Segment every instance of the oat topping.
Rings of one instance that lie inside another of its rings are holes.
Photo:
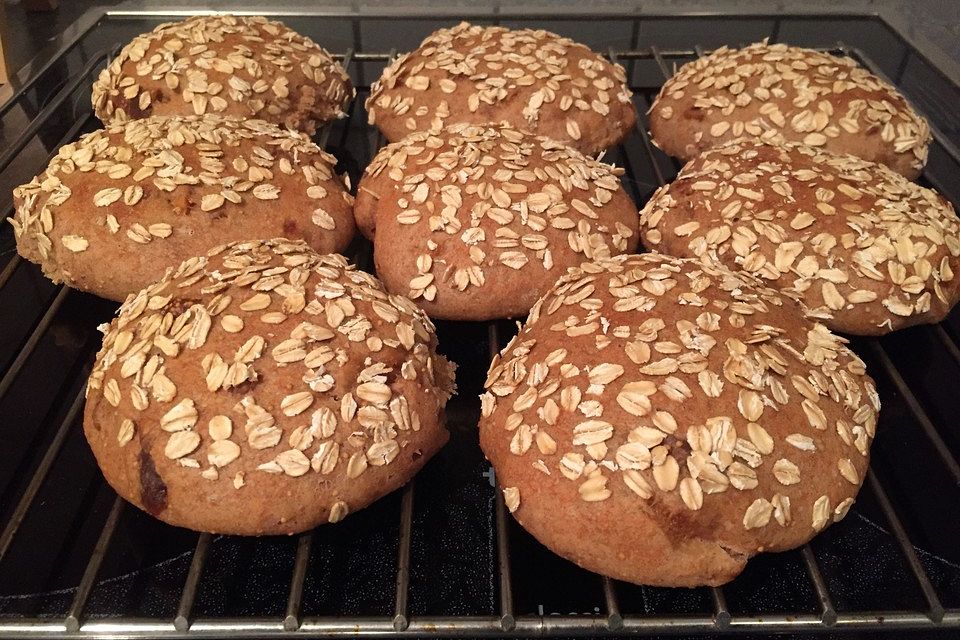
[[[817,530],[844,516],[866,469],[869,444],[875,432],[879,398],[862,362],[845,345],[845,340],[783,308],[794,303],[751,277],[694,261],[647,254],[616,257],[571,269],[533,309],[520,332],[492,363],[482,398],[481,428],[488,456],[500,446],[491,440],[510,441],[507,456],[525,457],[539,471],[561,483],[573,482],[582,501],[603,501],[618,493],[644,502],[661,493],[654,508],[694,511],[740,505],[743,530],[790,527],[801,513],[807,527]],[[511,510],[521,509],[520,486],[505,487],[503,496]],[[828,475],[817,455],[837,456]],[[602,417],[583,418],[584,404],[590,402],[589,415]],[[504,476],[503,482],[514,485],[516,478]]]
[[[599,162],[554,141],[524,133],[504,124],[479,126],[459,124],[437,133],[416,133],[381,150],[366,171],[359,190],[377,194],[373,217],[395,216],[400,226],[420,224],[427,227],[420,254],[414,256],[416,270],[405,293],[412,298],[433,301],[444,286],[460,291],[487,286],[489,275],[499,268],[526,272],[544,271],[555,274],[547,278],[551,283],[564,266],[586,259],[600,259],[629,250],[635,244],[636,230],[620,221],[632,222],[621,213],[607,213],[607,204],[621,192],[619,177],[624,170]]]
[[[841,143],[839,139],[853,135],[877,134],[893,155],[906,154],[910,167],[919,172],[926,163],[931,134],[927,122],[914,111],[896,89],[848,58],[782,44],[768,44],[764,41],[741,49],[720,48],[683,66],[664,86],[650,110],[666,121],[683,116],[687,122],[696,122],[692,145],[698,149],[710,148],[720,142],[744,136],[755,136],[772,143],[790,141],[841,151],[845,143],[852,152],[853,142]]]
[[[400,139],[395,130],[405,132],[437,130],[456,122],[482,123],[505,121],[516,127],[542,134],[589,153],[603,150],[624,135],[624,131],[604,132],[621,124],[626,132],[632,128],[635,116],[624,68],[606,60],[583,45],[544,30],[513,30],[502,27],[472,25],[464,22],[454,27],[436,31],[415,50],[400,57],[385,69],[366,102],[370,123],[380,125],[391,140]],[[396,120],[401,126],[383,127],[386,120]]]
[[[180,464],[182,472],[240,489],[256,484],[267,473],[294,477],[340,474],[349,480],[394,462],[420,428],[421,418],[408,396],[413,388],[440,411],[453,390],[452,368],[435,350],[434,328],[426,316],[407,299],[388,295],[372,276],[354,269],[340,255],[317,255],[301,242],[274,240],[223,245],[186,262],[162,280],[128,299],[108,327],[88,387],[88,402],[105,398],[117,423],[115,446],[127,450],[135,437],[146,443],[159,432],[165,457]],[[287,309],[291,316],[276,324],[259,320],[264,307]],[[343,492],[331,508],[330,521],[335,523],[350,512]],[[219,320],[230,315],[243,323],[243,334],[230,330]],[[253,291],[265,301],[253,309],[243,307]]]
[[[278,198],[282,190],[297,188],[301,198],[304,189],[318,211],[328,208],[344,212],[354,201],[333,169],[337,160],[300,134],[282,129],[261,120],[236,120],[193,116],[176,118],[152,118],[110,125],[61,147],[44,173],[14,190],[17,212],[11,220],[20,249],[39,261],[47,274],[61,280],[57,241],[72,254],[87,251],[95,239],[115,245],[148,244],[168,240],[180,242],[192,236],[193,226],[188,217],[204,212],[203,220],[242,214],[252,201]],[[324,231],[333,229],[333,218],[325,213]],[[92,227],[88,238],[71,232]]]
[[[345,70],[326,50],[280,23],[261,17],[216,16],[194,16],[184,21],[161,24],[151,32],[134,38],[99,76],[93,87],[93,103],[96,114],[103,122],[132,120],[153,115],[219,115],[243,118],[257,118],[312,133],[319,124],[344,115],[343,107],[355,94]]]
[[[737,141],[703,153],[684,167],[675,182],[660,189],[641,211],[641,232],[647,246],[670,254],[707,260],[752,273],[781,289],[800,296],[810,315],[842,330],[857,332],[852,324],[869,319],[877,325],[875,333],[904,325],[914,316],[939,316],[951,308],[960,294],[953,275],[960,265],[960,224],[951,205],[932,190],[916,185],[883,165],[800,145],[783,148],[752,141]]]
[[[511,513],[516,511],[520,503],[520,494],[518,489],[514,487],[508,487],[503,490],[505,504]]]

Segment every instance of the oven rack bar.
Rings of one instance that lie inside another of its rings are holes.
[[[64,623],[47,620],[11,622],[0,627],[5,638],[30,638],[53,637],[69,639],[113,638],[131,639],[150,638],[287,638],[356,637],[361,629],[363,634],[385,637],[414,638],[440,634],[444,637],[503,637],[499,616],[413,616],[403,631],[395,630],[393,616],[337,617],[306,617],[296,632],[287,631],[282,620],[266,618],[221,618],[196,620],[187,631],[177,631],[170,621],[136,618],[88,621],[79,630],[69,631]],[[624,634],[642,636],[673,636],[697,633],[818,633],[824,628],[816,614],[787,615],[776,614],[759,617],[734,616],[725,632],[717,629],[712,616],[626,616],[618,626],[612,626],[602,618],[564,615],[523,615],[516,618],[510,637],[588,636]],[[829,633],[845,630],[890,634],[907,631],[933,630],[960,626],[960,610],[949,609],[939,625],[921,613],[887,611],[840,613]]]

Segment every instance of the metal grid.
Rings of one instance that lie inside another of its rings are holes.
[[[411,547],[416,481],[410,482],[401,492],[392,616],[304,616],[302,606],[314,533],[308,532],[298,536],[284,615],[278,618],[219,618],[194,616],[194,604],[213,543],[210,534],[198,535],[173,619],[86,618],[85,611],[127,503],[115,496],[65,615],[54,617],[0,617],[0,633],[5,637],[275,637],[345,635],[462,636],[495,635],[720,634],[737,632],[835,634],[844,631],[960,629],[960,608],[945,607],[914,547],[902,518],[875,472],[868,473],[864,490],[876,501],[903,559],[924,598],[925,607],[905,610],[838,611],[813,549],[807,544],[799,552],[804,573],[816,597],[820,611],[747,615],[730,612],[724,587],[708,589],[712,611],[680,615],[663,613],[639,614],[621,608],[618,583],[602,577],[602,605],[595,615],[537,615],[517,611],[511,567],[511,529],[516,527],[509,518],[501,495],[496,491],[493,506],[495,613],[483,616],[427,616],[410,614]],[[902,376],[882,340],[869,339],[856,343],[862,356],[866,352],[879,367],[870,369],[875,377],[884,376],[905,404],[938,458],[930,463],[943,466],[957,487],[960,483],[960,466],[941,432]],[[78,429],[84,387],[80,384],[66,411],[0,533],[0,563],[7,555],[29,510],[44,508],[35,501],[71,429]],[[70,98],[85,87],[113,53],[106,49],[90,57],[84,68],[56,93],[0,157],[0,172],[6,169]],[[648,136],[641,103],[641,116],[632,139],[644,153],[638,157],[623,146],[615,152],[627,171],[626,179],[640,205],[642,197],[636,177],[644,166],[662,186],[678,166],[657,151]],[[0,379],[0,399],[8,392],[68,297],[69,287],[60,286]],[[633,46],[627,50],[607,50],[606,56],[633,69],[634,63],[652,62],[661,73],[660,83],[671,75],[671,65],[703,54],[701,47],[672,51],[636,46],[640,18],[625,18],[633,21]],[[337,55],[364,91],[364,63],[387,63],[396,52],[360,52],[359,17],[354,17],[354,48]],[[354,103],[341,130],[341,144],[352,134],[369,138],[371,156],[384,140],[366,133],[359,122],[363,111]],[[960,350],[948,331],[939,325],[923,329],[931,333],[956,366],[960,366]],[[491,359],[505,341],[504,323],[487,324],[488,355]],[[92,115],[84,110],[59,142],[69,142],[92,123]],[[875,73],[883,73],[862,51],[838,43],[834,51],[852,56]],[[954,143],[934,127],[937,144],[960,166],[960,153]],[[353,257],[362,268],[372,268],[369,244],[362,243]],[[0,273],[0,288],[5,286],[21,263],[14,255]],[[31,80],[0,111],[0,118],[34,86]],[[649,100],[656,87],[634,87],[639,101]],[[927,174],[924,179],[938,187],[944,184],[944,176]],[[319,134],[319,144],[327,146],[332,130],[329,126]],[[80,375],[88,373],[92,351]]]

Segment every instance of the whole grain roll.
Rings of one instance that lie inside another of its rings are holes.
[[[755,140],[741,140],[705,152],[687,164],[674,182],[657,191],[641,212],[641,234],[646,247],[672,255],[699,258],[750,272],[778,288],[800,297],[809,315],[839,332],[875,336],[911,325],[941,321],[960,298],[960,224],[952,205],[931,189],[918,186],[883,165],[800,145],[774,146]]]
[[[320,125],[344,115],[344,109],[355,93],[345,70],[325,49],[279,22],[256,16],[209,15],[191,17],[179,22],[165,23],[129,42],[101,73],[93,85],[92,100],[95,113],[105,124],[156,115],[212,115],[261,119],[312,135]]]
[[[754,136],[773,143],[796,142],[884,164],[912,180],[918,176],[926,163],[931,134],[927,123],[896,89],[849,58],[783,44],[760,42],[741,49],[722,48],[682,66],[664,85],[650,109],[650,126],[655,142],[667,153],[687,161],[701,151],[739,137]]]
[[[84,421],[84,433],[108,482],[120,496],[165,522],[201,531],[247,535],[290,534],[340,520],[405,483],[445,443],[444,406],[453,389],[453,368],[436,351],[436,338],[430,320],[408,300],[386,294],[374,277],[354,269],[341,255],[318,255],[301,242],[277,239],[220,245],[204,256],[188,259],[167,276],[128,299],[108,327],[88,385]]]
[[[160,116],[109,125],[60,148],[45,172],[13,191],[17,211],[12,219],[19,254],[40,266],[50,279],[117,301],[159,279],[167,269],[222,242],[279,236],[302,238],[320,252],[342,251],[350,242],[355,229],[352,212],[353,198],[333,170],[337,160],[302,135],[263,121],[190,116],[165,118]]]
[[[370,123],[376,125],[391,143],[414,131],[436,130],[453,123],[480,124],[505,121],[517,128],[557,140],[589,155],[603,151],[624,139],[635,125],[636,113],[623,69],[578,43],[548,31],[462,24],[439,30],[427,37],[416,50],[403,55],[388,66],[373,87],[366,104]]]
[[[741,273],[657,254],[621,256],[570,270],[536,305],[519,333],[492,363],[482,401],[480,444],[494,468],[508,508],[520,523],[550,549],[589,570],[633,583],[662,586],[720,585],[733,579],[755,553],[795,548],[846,515],[863,481],[880,402],[861,361],[827,328],[804,318],[795,302]]]
[[[462,320],[482,320],[523,315],[566,269],[588,259],[601,258],[633,250],[637,245],[637,210],[619,182],[623,170],[601,163],[555,141],[518,130],[504,123],[496,125],[454,124],[436,133],[419,132],[380,150],[360,181],[355,212],[359,228],[374,241],[374,256],[378,273],[388,290],[414,299],[431,317]]]

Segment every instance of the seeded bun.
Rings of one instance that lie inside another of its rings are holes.
[[[492,363],[482,401],[479,442],[494,468],[508,508],[525,528],[550,549],[589,570],[634,583],[662,586],[720,585],[733,579],[755,553],[795,548],[847,513],[863,480],[880,401],[861,361],[827,328],[804,318],[793,301],[739,273],[656,254],[621,256],[571,270],[537,303],[519,334]]]
[[[336,160],[300,134],[260,121],[188,116],[173,118],[157,117],[110,125],[62,147],[45,172],[13,191],[17,211],[12,219],[19,254],[39,265],[50,279],[117,301],[159,279],[168,268],[219,243],[277,236],[303,238],[318,252],[342,251],[349,243],[355,231],[352,213],[353,198],[333,170]]]
[[[93,84],[92,100],[95,113],[104,123],[142,118],[149,116],[200,115],[210,114],[238,118],[257,118],[312,135],[320,125],[344,115],[344,108],[355,92],[344,69],[326,50],[280,23],[260,16],[245,17],[214,15],[192,17],[182,21],[161,24],[149,33],[140,35],[124,47]]]
[[[440,29],[425,39],[417,49],[404,55],[388,66],[373,87],[366,103],[370,124],[375,124],[389,141],[397,141],[413,131],[437,130],[452,123],[480,124],[505,121],[517,128],[557,140],[590,155],[604,150],[623,140],[635,125],[636,114],[623,67],[606,60],[585,46],[544,30],[514,30],[496,26],[479,26],[463,22],[452,28]]]
[[[304,243],[278,239],[225,245],[183,263],[176,271],[127,300],[108,327],[88,387],[83,429],[107,481],[123,498],[167,523],[202,531],[245,535],[290,534],[337,521],[406,483],[447,440],[443,409],[453,389],[453,367],[437,353],[434,329],[428,318],[407,299],[387,295],[374,277],[350,267],[342,256],[314,254]]]
[[[833,330],[862,335],[878,335],[915,324],[936,322],[944,318],[960,297],[960,279],[953,276],[960,268],[960,225],[952,206],[934,191],[916,185],[886,167],[853,157],[798,145],[779,147],[745,139],[703,153],[685,166],[675,181],[657,191],[641,212],[642,242],[650,249],[681,257],[697,257],[749,272],[801,298],[809,314]]]
[[[507,124],[479,126],[459,123],[437,133],[419,132],[382,149],[367,169],[359,185],[355,212],[359,228],[374,241],[374,255],[377,271],[389,291],[412,297],[431,317],[461,320],[484,320],[525,315],[532,305],[566,269],[587,259],[600,258],[632,250],[637,246],[637,209],[618,181],[622,171],[587,157],[555,141],[516,130]]]
[[[896,89],[848,58],[786,45],[759,42],[742,49],[720,48],[712,53],[682,66],[664,85],[650,110],[650,128],[655,141],[666,153],[688,161],[699,152],[739,137],[754,136],[773,143],[796,142],[884,164],[912,180],[918,176],[926,163],[931,134],[926,120],[918,114]]]

